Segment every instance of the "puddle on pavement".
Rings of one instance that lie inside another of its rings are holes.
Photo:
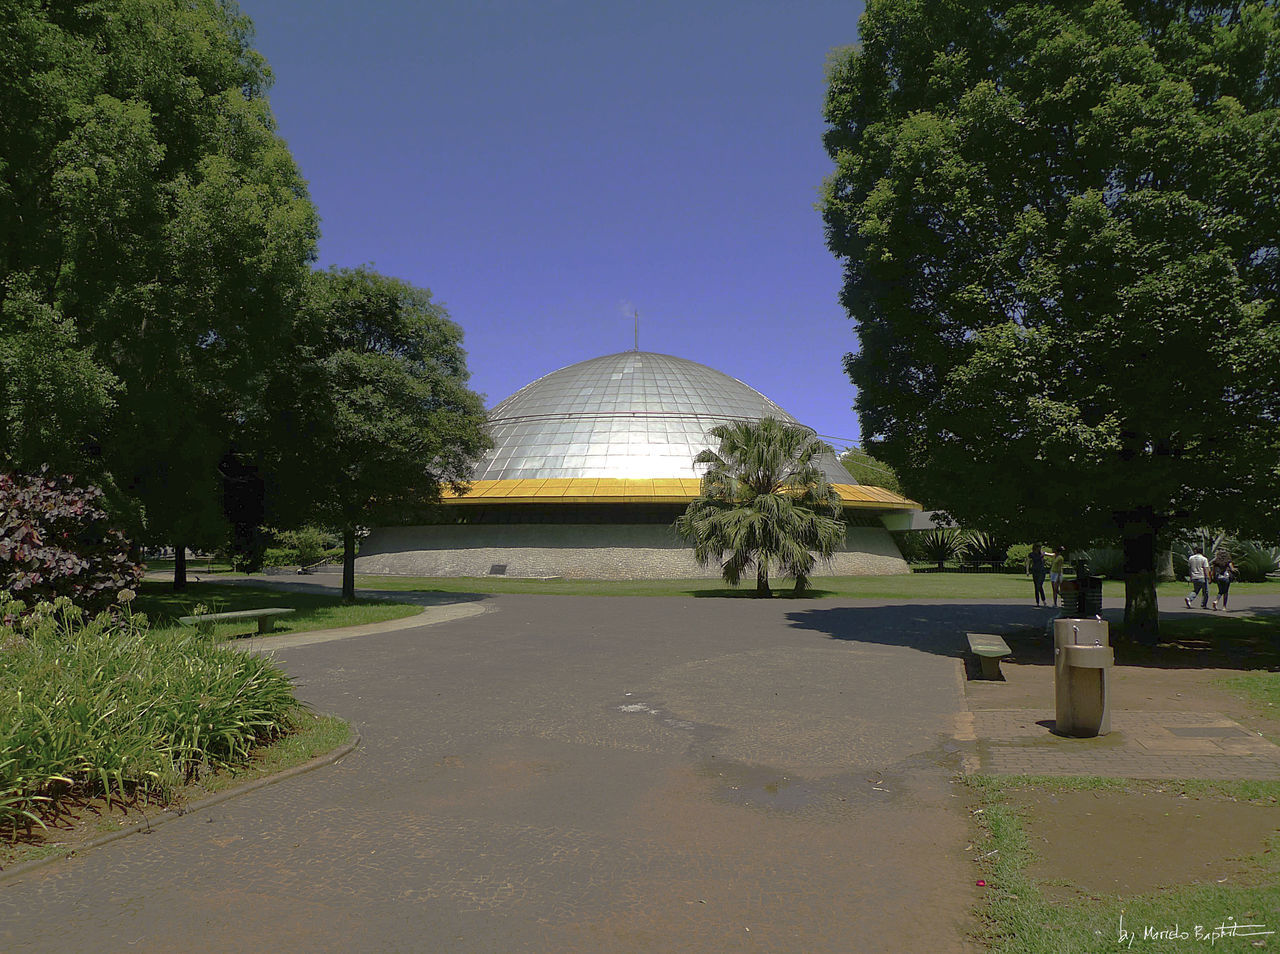
[[[736,765],[717,765],[714,770],[717,781],[717,798],[733,804],[785,812],[796,812],[822,805],[825,793],[813,783],[803,779],[780,774],[772,768]],[[710,776],[712,767],[704,765],[704,772]]]
[[[737,762],[720,758],[720,743],[729,732],[726,728],[683,719],[655,697],[627,692],[612,709],[627,716],[653,719],[667,728],[685,734],[689,740],[689,753],[698,765],[697,772],[713,782],[713,797],[726,803],[772,812],[799,814],[818,812],[845,812],[869,804],[910,798],[908,776],[916,771],[957,770],[960,747],[953,739],[939,734],[933,747],[916,753],[890,767],[891,773],[874,769],[863,769],[811,779],[775,766]]]

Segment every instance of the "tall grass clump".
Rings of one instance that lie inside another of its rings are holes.
[[[198,774],[244,760],[252,747],[289,729],[300,709],[290,679],[268,660],[244,653],[187,631],[149,630],[144,615],[130,615],[126,608],[88,618],[66,598],[39,604],[30,611],[0,592],[0,825],[39,820],[39,813],[68,793],[126,797],[138,794],[164,794]]]

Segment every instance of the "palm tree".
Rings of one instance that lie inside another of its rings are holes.
[[[724,581],[737,586],[744,571],[754,564],[757,578],[756,596],[770,597],[769,578],[770,563],[776,564],[783,575],[795,578],[795,593],[804,592],[817,555],[828,560],[844,538],[845,526],[841,518],[841,499],[815,462],[827,448],[810,429],[768,417],[757,422],[729,423],[712,428],[708,434],[718,441],[718,450],[704,450],[695,459],[695,464],[706,464],[699,495],[675,522],[676,531],[693,543],[695,560],[704,567],[714,561],[722,565]]]

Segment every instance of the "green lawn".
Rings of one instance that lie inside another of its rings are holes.
[[[192,557],[187,560],[187,574],[225,574],[235,572],[230,564],[222,560],[211,557]],[[172,575],[174,568],[174,559],[151,559],[144,562],[146,572],[165,573]]]
[[[1265,672],[1255,671],[1224,679],[1221,684],[1229,690],[1255,704],[1271,718],[1280,719],[1280,672]]]
[[[277,633],[299,632],[359,625],[401,618],[419,613],[422,609],[416,605],[376,600],[359,600],[353,604],[343,604],[337,596],[292,592],[273,589],[205,582],[191,583],[181,592],[174,592],[170,584],[156,581],[144,581],[131,607],[136,612],[143,612],[157,629],[175,626],[178,617],[192,614],[197,605],[203,604],[210,613],[270,607],[294,608],[296,613],[276,619]],[[215,635],[224,638],[256,633],[256,622],[250,620],[220,624],[215,627]]]
[[[503,593],[527,593],[553,595],[726,597],[739,596],[749,598],[754,595],[754,578],[736,589],[716,580],[654,580],[624,581],[563,579],[547,580],[513,579],[498,577],[428,577],[361,575],[356,580],[358,588],[403,591]],[[843,597],[882,599],[1033,599],[1031,578],[1016,574],[944,572],[856,577],[816,577],[808,598]],[[1280,580],[1257,584],[1234,583],[1232,595],[1239,603],[1256,593],[1280,594]],[[1173,582],[1159,585],[1160,596],[1186,596],[1187,584]],[[1124,583],[1109,581],[1104,584],[1104,596],[1119,598],[1124,596]],[[776,596],[790,596],[790,581],[778,580],[773,582]]]

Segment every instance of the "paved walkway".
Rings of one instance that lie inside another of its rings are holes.
[[[0,951],[101,951],[547,951],[965,951],[970,906],[976,899],[952,725],[962,700],[951,607],[872,608],[850,621],[837,604],[781,601],[499,596],[484,600],[485,613],[454,621],[277,650],[308,702],[354,721],[364,740],[360,749],[334,766],[274,785],[28,874],[0,888]],[[971,611],[982,619],[1007,607]]]
[[[1003,664],[1004,682],[969,681],[965,687],[969,712],[961,717],[957,737],[973,745],[965,768],[990,774],[1087,775],[1141,779],[1225,779],[1280,780],[1280,747],[1269,741],[1258,727],[1260,721],[1238,711],[1235,718],[1218,710],[1225,705],[1240,711],[1247,708],[1206,683],[1233,673],[1120,666],[1110,671],[1111,734],[1093,739],[1064,738],[1054,734],[1054,673],[1052,663],[1028,661],[1015,652],[1014,661]],[[1181,599],[1161,599],[1161,618],[1202,614],[1199,608],[1188,610]],[[1280,613],[1280,596],[1257,596],[1234,610],[1253,609]],[[1122,605],[1108,601],[1108,616],[1122,611]]]
[[[306,700],[356,723],[364,745],[343,761],[27,874],[0,887],[0,951],[117,951],[818,952],[965,951],[974,887],[963,790],[952,778],[978,743],[956,743],[967,727],[998,743],[1001,711],[1013,711],[1043,741],[1041,690],[1030,683],[996,687],[1024,693],[1016,706],[976,707],[963,679],[963,631],[1032,625],[1045,614],[1014,602],[870,602],[497,596],[452,602],[475,615],[319,642],[272,643]],[[1090,747],[1086,769],[1104,767],[1105,746]]]

